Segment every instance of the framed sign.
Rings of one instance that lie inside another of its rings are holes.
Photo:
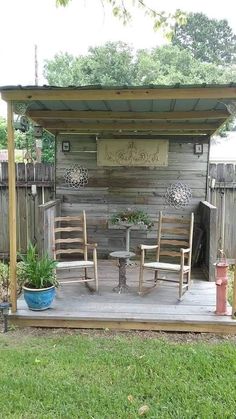
[[[168,150],[169,144],[168,140],[160,140],[126,139],[112,140],[114,139],[99,139],[97,142],[97,166],[141,166],[145,167],[166,166],[168,165]]]

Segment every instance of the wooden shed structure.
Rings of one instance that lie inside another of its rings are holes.
[[[82,210],[86,210],[88,221],[88,235],[98,243],[99,258],[107,257],[110,251],[123,248],[124,232],[110,227],[109,220],[112,214],[127,207],[144,209],[155,222],[159,210],[184,214],[195,212],[198,225],[204,230],[204,267],[210,281],[214,280],[214,270],[213,263],[216,258],[217,245],[216,240],[216,209],[207,202],[210,137],[231,117],[226,106],[236,99],[236,85],[231,85],[147,86],[106,87],[96,86],[63,88],[50,86],[5,86],[0,88],[2,99],[7,100],[8,110],[9,189],[10,206],[9,211],[9,221],[11,241],[10,258],[12,289],[12,308],[13,314],[17,309],[15,269],[16,265],[16,212],[13,115],[17,105],[25,105],[25,115],[35,123],[55,135],[56,141],[55,177],[56,183],[55,198],[61,201],[61,215],[73,215]],[[189,205],[178,210],[168,207],[164,199],[167,188],[177,182],[181,182],[191,189],[192,197]],[[69,187],[65,179],[66,170],[76,164],[85,167],[89,174],[89,183],[79,191]],[[115,161],[109,145],[117,146],[120,153],[127,153],[127,147],[132,148],[131,157],[136,151],[135,147],[150,148],[149,158],[145,164],[125,160]],[[137,230],[132,233],[132,246],[135,250],[141,242],[149,241],[156,236],[155,230],[149,233]],[[158,162],[151,158],[159,146],[162,156]],[[44,246],[48,246],[44,239]]]

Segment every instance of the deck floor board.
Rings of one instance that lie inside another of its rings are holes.
[[[185,295],[182,301],[178,301],[178,289],[177,284],[168,282],[161,282],[145,296],[138,296],[138,262],[127,268],[127,283],[130,287],[130,293],[118,294],[112,291],[118,282],[118,268],[114,261],[108,260],[99,262],[99,294],[91,293],[85,285],[80,283],[67,284],[61,285],[57,291],[57,295],[51,309],[39,312],[28,310],[22,296],[18,301],[18,308],[17,313],[11,315],[11,322],[21,325],[56,327],[95,327],[99,328],[108,326],[112,328],[138,329],[188,331],[212,331],[236,333],[236,321],[232,320],[231,316],[215,316],[216,288],[215,283],[207,282],[199,269],[193,271],[191,288]],[[75,278],[81,275],[81,270],[70,272],[61,271],[58,275],[58,279]],[[153,273],[146,272],[147,286],[152,286]]]

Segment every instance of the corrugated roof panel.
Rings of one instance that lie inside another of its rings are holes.
[[[153,107],[153,101],[151,100],[147,100],[143,101],[131,100],[133,101],[129,101],[129,103],[131,111],[139,112],[148,112],[152,111]],[[141,103],[142,102],[144,103]]]
[[[88,102],[76,101],[64,101],[64,103],[67,109],[72,110],[78,111],[89,110],[87,103]]]
[[[66,104],[62,101],[44,101],[46,102],[42,102],[45,107],[52,110],[62,110],[69,109]]]
[[[171,104],[171,100],[153,100],[152,109],[155,112],[162,112],[169,111]]]
[[[162,86],[111,86],[107,87],[95,86],[61,88],[50,86],[4,86],[0,91],[13,90],[12,94],[5,94],[4,99],[16,101],[18,97],[28,101],[32,119],[43,121],[45,127],[52,130],[77,129],[77,122],[79,128],[92,129],[99,131],[105,130],[122,131],[120,130],[147,132],[158,130],[170,131],[170,136],[174,136],[176,131],[190,132],[199,130],[202,134],[212,132],[229,116],[225,105],[220,102],[222,97],[226,98],[226,104],[236,97],[236,90],[233,84],[227,85],[184,85]],[[141,122],[140,115],[135,115],[135,112],[163,112],[168,114],[160,116],[158,121],[149,122],[150,116],[144,115],[146,122]],[[131,112],[126,120],[120,119],[120,115],[107,113],[108,118],[104,122],[104,115],[105,111],[120,112]],[[65,111],[92,111],[85,116],[81,113],[78,119],[78,113],[71,114]],[[225,111],[216,113],[212,120],[213,111],[206,115],[206,111],[212,111],[216,109]],[[102,115],[94,115],[93,111],[101,111]],[[194,111],[202,111],[201,115],[196,115]],[[207,87],[215,89],[210,91]],[[53,112],[60,110],[64,112]],[[229,89],[225,89],[228,85]]]
[[[111,111],[122,112],[124,111],[125,112],[129,111],[130,109],[129,103],[125,100],[123,101],[106,101],[107,106],[108,106]]]
[[[104,101],[103,100],[99,101],[93,101],[87,100],[86,103],[88,107],[88,110],[94,111],[98,110],[96,111],[107,111],[108,109]]]
[[[214,109],[218,104],[220,102],[214,99],[202,99],[200,100],[199,100],[195,110],[210,110]]]
[[[184,99],[186,100],[177,100],[175,101],[175,105],[174,110],[177,111],[190,111],[194,109],[196,103],[196,99],[188,99],[190,100]]]

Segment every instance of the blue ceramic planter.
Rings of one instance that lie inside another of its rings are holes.
[[[53,286],[48,288],[40,289],[31,289],[24,286],[23,285],[24,297],[24,298],[30,310],[38,310],[36,311],[44,310],[48,309],[52,303],[55,296],[55,287]]]

